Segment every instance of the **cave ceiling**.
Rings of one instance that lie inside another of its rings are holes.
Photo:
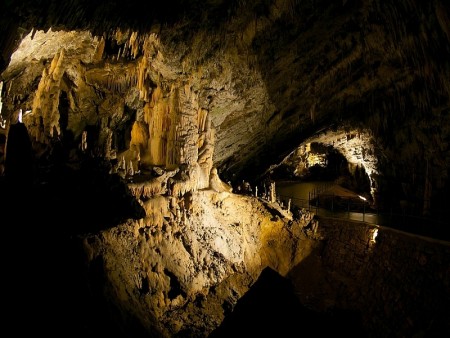
[[[146,103],[155,99],[155,92],[162,91],[159,97],[177,100],[180,114],[195,110],[207,110],[215,131],[214,163],[225,176],[255,176],[281,160],[297,147],[321,130],[340,128],[368,132],[375,145],[374,151],[385,173],[405,174],[414,162],[418,172],[426,170],[415,159],[428,161],[443,180],[447,180],[450,158],[449,143],[450,127],[450,12],[446,1],[299,1],[295,0],[237,1],[167,1],[155,3],[148,1],[73,1],[69,2],[41,1],[2,1],[1,22],[2,119],[10,119],[21,109],[36,115],[36,107],[51,111],[40,111],[48,135],[34,134],[36,138],[50,137],[58,128],[56,107],[48,103],[63,92],[67,94],[70,110],[68,127],[77,138],[87,125],[105,123],[103,118],[108,117],[108,127],[120,129],[131,113],[144,120]],[[36,99],[36,92],[42,93],[40,101]]]

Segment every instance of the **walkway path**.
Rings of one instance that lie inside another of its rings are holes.
[[[354,221],[359,221],[371,224],[385,226],[408,232],[443,240],[450,241],[450,227],[446,225],[443,221],[422,217],[413,216],[404,214],[388,213],[376,213],[371,211],[367,203],[367,209],[365,209],[363,199],[359,202],[367,212],[342,211],[327,209],[313,205],[312,201],[315,196],[326,191],[331,192],[335,192],[337,197],[341,195],[355,199],[358,195],[341,187],[336,189],[333,182],[278,182],[276,188],[277,195],[284,203],[291,198],[291,205],[310,210],[319,217],[342,218],[348,219]]]

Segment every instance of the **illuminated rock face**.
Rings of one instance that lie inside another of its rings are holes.
[[[87,236],[84,241],[84,249],[88,256],[88,265],[95,265],[97,261],[102,261],[102,276],[91,276],[91,278],[106,278],[109,282],[104,285],[104,294],[122,312],[127,313],[128,318],[135,318],[150,332],[159,331],[161,337],[187,336],[196,337],[207,337],[210,332],[219,326],[225,315],[248,290],[265,267],[269,267],[284,276],[297,264],[312,252],[313,246],[304,239],[306,246],[295,245],[296,240],[287,224],[289,220],[275,211],[269,212],[263,201],[247,196],[220,193],[208,190],[181,197],[154,196],[144,203],[146,217],[135,221],[130,221],[95,235]],[[292,226],[299,230],[299,225],[296,221]],[[125,322],[125,327],[132,324]]]
[[[131,62],[100,64],[96,56],[104,41],[99,42],[87,33],[72,33],[72,39],[86,43],[85,47],[78,45],[86,56],[82,59],[72,43],[57,50],[54,56],[46,49],[39,49],[32,42],[41,44],[42,39],[53,46],[61,44],[61,40],[68,38],[62,33],[51,33],[36,32],[33,37],[26,37],[21,48],[34,50],[32,56],[50,57],[48,67],[42,65],[36,68],[42,69],[41,75],[24,75],[20,80],[11,82],[11,88],[18,89],[28,81],[39,82],[33,97],[23,103],[31,112],[23,119],[35,144],[50,145],[55,138],[62,138],[64,132],[61,128],[61,95],[66,94],[68,102],[68,122],[66,128],[80,145],[82,136],[91,133],[86,129],[93,126],[96,135],[84,143],[83,150],[108,159],[115,158],[125,162],[126,168],[144,171],[156,166],[171,170],[186,164],[191,175],[195,176],[190,184],[191,189],[200,189],[209,187],[209,175],[212,167],[215,141],[215,128],[211,121],[210,112],[199,101],[199,96],[191,90],[192,84],[170,78],[173,74],[168,75],[169,79],[163,78],[159,69],[152,69],[153,65],[149,64],[147,54],[154,51],[150,48],[144,50],[145,56]],[[119,148],[114,141],[125,123],[132,125],[131,130],[125,130],[126,143]],[[21,50],[14,56],[9,69],[15,70],[26,64],[16,58],[24,57]],[[153,34],[146,37],[147,44],[157,44],[159,39]],[[15,104],[7,101],[7,106],[14,112]],[[128,41],[130,45],[135,36],[131,35]],[[92,65],[87,68],[84,63]],[[172,73],[177,70],[168,69]]]

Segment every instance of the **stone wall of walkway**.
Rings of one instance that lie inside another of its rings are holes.
[[[325,245],[322,254],[322,262],[329,272],[336,277],[337,305],[343,308],[358,310],[362,313],[364,326],[370,329],[370,337],[450,337],[450,243],[413,235],[388,228],[378,227],[360,222],[327,218],[320,218],[319,234]]]

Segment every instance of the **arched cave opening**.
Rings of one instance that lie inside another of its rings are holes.
[[[346,157],[337,149],[332,145],[326,144],[319,142],[312,142],[310,143],[301,145],[272,170],[268,174],[271,180],[282,182],[288,181],[297,182],[332,182],[363,196],[371,200],[371,181],[363,165],[357,163],[353,164],[349,163]]]

